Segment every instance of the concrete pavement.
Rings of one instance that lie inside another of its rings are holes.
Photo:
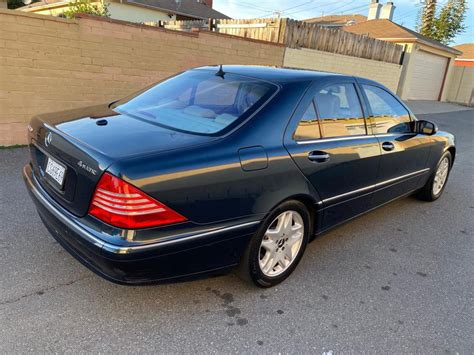
[[[101,279],[77,262],[55,242],[40,222],[21,180],[21,168],[27,160],[27,149],[0,150],[0,353],[49,352],[144,352],[227,353],[231,352],[288,353],[358,352],[371,353],[471,353],[474,348],[474,257],[473,129],[474,110],[419,117],[437,122],[440,128],[456,133],[459,153],[444,195],[434,203],[421,202],[411,197],[394,202],[328,233],[310,244],[302,261],[293,275],[278,287],[263,290],[244,283],[233,275],[184,283],[144,287],[128,287],[115,285]]]
[[[421,114],[437,114],[442,113],[455,112],[469,110],[470,108],[465,106],[453,103],[441,102],[422,100],[415,100],[411,101],[407,101],[405,102],[416,115]]]

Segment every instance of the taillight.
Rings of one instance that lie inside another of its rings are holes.
[[[99,182],[94,193],[89,210],[89,214],[113,226],[126,229],[134,229],[152,227],[181,222],[186,220],[186,218],[146,194],[132,185],[108,173],[104,173]]]

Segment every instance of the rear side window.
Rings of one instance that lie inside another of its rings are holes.
[[[410,118],[409,113],[395,97],[385,90],[376,86],[366,85],[362,85],[364,91],[367,97],[372,113],[370,120],[371,127],[374,134],[379,134],[397,132],[411,132],[410,123],[411,119]]]
[[[299,122],[293,138],[298,141],[305,140],[310,140],[317,139],[321,138],[320,130],[316,112],[313,101],[312,100],[310,104],[307,108],[303,116]]]
[[[152,121],[169,128],[192,133],[203,134],[216,134],[228,128],[237,124],[249,116],[259,108],[276,92],[277,86],[260,80],[227,73],[223,76],[216,76],[214,72],[201,70],[195,70],[183,73],[162,82],[153,87],[138,94],[130,99],[121,101],[113,107],[118,113],[127,114],[142,119]]]
[[[321,130],[323,138],[359,135],[366,135],[366,129],[365,122],[357,93],[354,85],[349,83],[343,83],[341,84],[332,84],[323,88],[315,97],[316,104],[319,112]]]

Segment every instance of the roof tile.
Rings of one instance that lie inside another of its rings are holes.
[[[457,57],[457,59],[464,60],[474,60],[474,43],[466,43],[460,45],[454,46],[454,48],[463,52],[463,54],[462,55]]]
[[[349,26],[342,27],[344,31],[368,36],[374,38],[392,41],[403,39],[417,41],[439,48],[452,53],[458,53],[458,51],[453,48],[405,27],[395,23],[387,19],[376,19]]]

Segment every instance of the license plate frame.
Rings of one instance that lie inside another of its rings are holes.
[[[59,162],[55,159],[48,155],[46,155],[46,162],[44,172],[45,170],[45,176],[47,176],[49,181],[53,183],[61,189],[64,185],[67,169],[65,165]]]

